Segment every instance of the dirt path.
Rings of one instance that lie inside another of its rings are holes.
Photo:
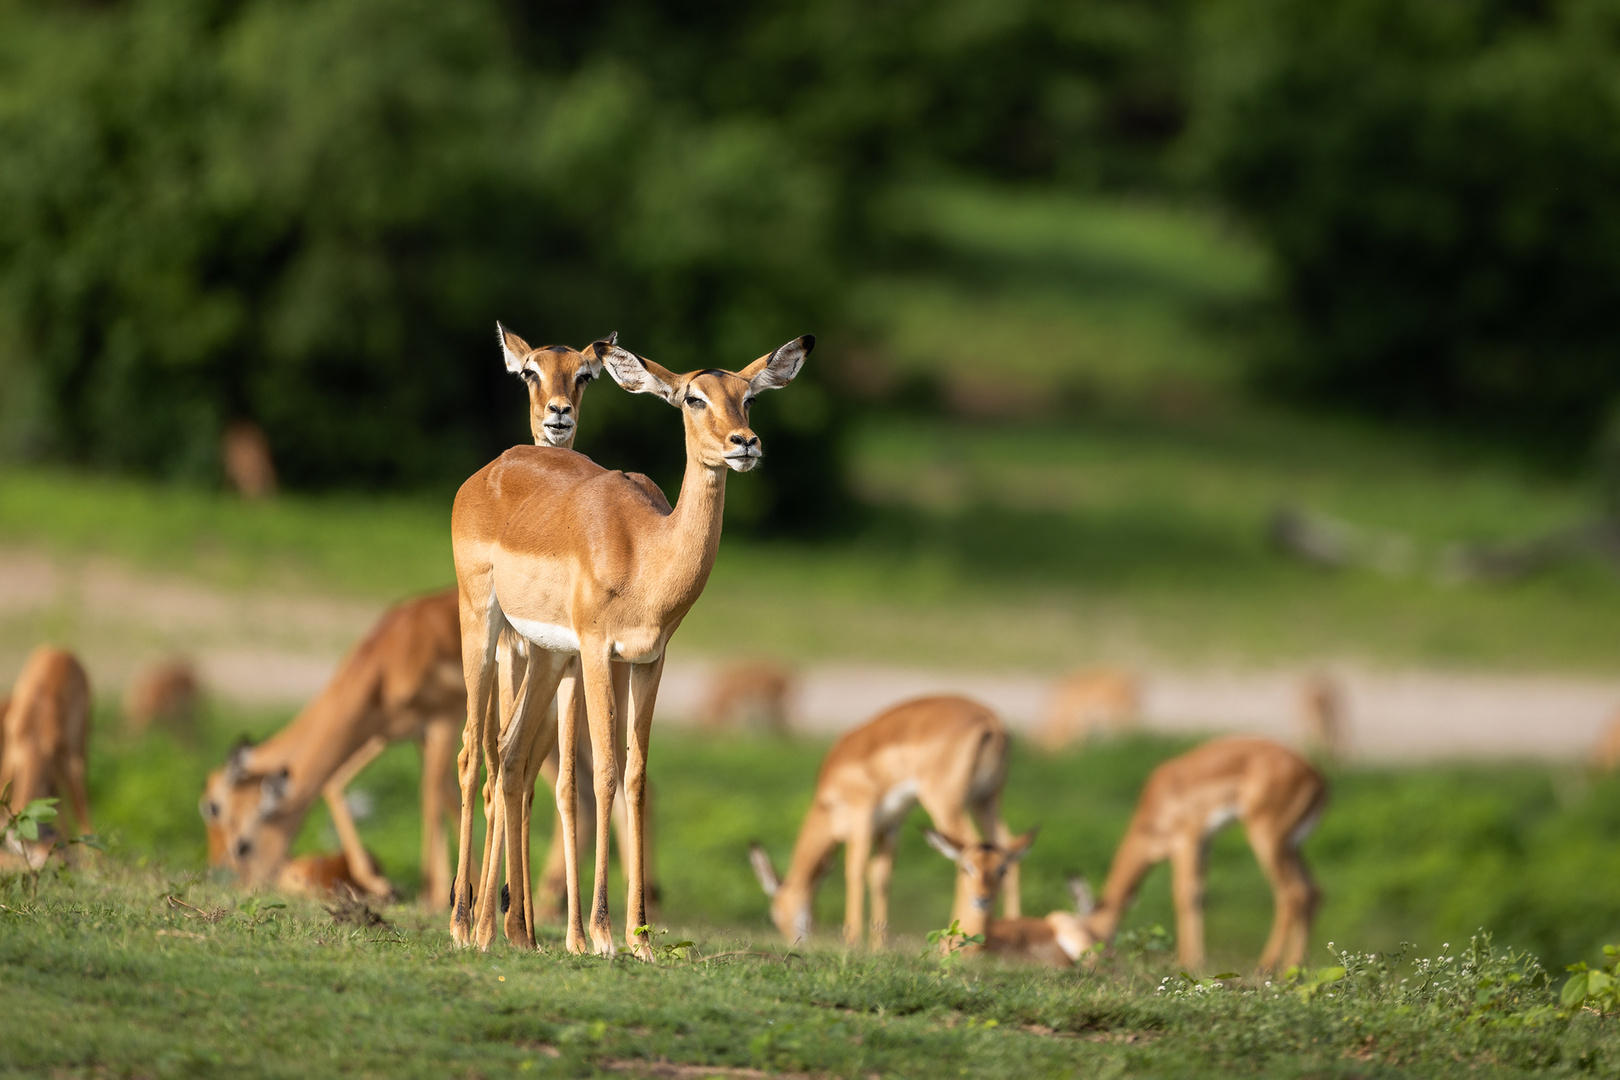
[[[293,708],[322,686],[343,654],[370,626],[382,607],[340,598],[272,592],[219,590],[182,578],[143,574],[104,560],[68,562],[30,551],[0,550],[0,685],[8,685],[31,645],[45,639],[67,643],[82,651],[100,693],[115,693],[139,666],[178,652],[194,658],[209,689],[223,699],[247,706]],[[1498,675],[1378,670],[1328,663],[1346,694],[1351,752],[1358,758],[1387,761],[1515,756],[1570,760],[1584,754],[1620,707],[1620,680],[1511,674]],[[795,726],[820,733],[843,730],[895,701],[922,693],[959,692],[980,698],[998,710],[1015,729],[1030,729],[1042,715],[1051,680],[1043,674],[919,670],[840,662],[801,669],[793,705]],[[1300,731],[1300,670],[1150,670],[1145,672],[1144,724],[1163,732],[1248,731],[1295,742]],[[696,714],[713,667],[702,658],[683,654],[676,642],[660,694],[660,713],[674,721]]]

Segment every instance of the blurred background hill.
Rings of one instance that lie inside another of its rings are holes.
[[[617,328],[629,346],[674,368],[739,364],[808,329],[824,343],[803,385],[762,409],[772,467],[733,498],[732,528],[798,536],[851,529],[851,433],[872,412],[1056,422],[1122,414],[1175,423],[1249,405],[1356,415],[1464,439],[1574,477],[1589,469],[1620,386],[1620,203],[1620,5],[1608,0],[1157,0],[709,3],[126,0],[61,4],[5,0],[0,17],[0,446],[9,462],[57,462],[215,486],[221,431],[238,419],[261,424],[288,487],[442,492],[524,434],[522,396],[498,363],[490,329],[497,316],[536,342],[583,343]],[[657,404],[598,389],[588,401],[580,448],[604,461],[678,478],[677,424]]]

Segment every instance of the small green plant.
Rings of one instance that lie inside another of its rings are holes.
[[[665,942],[660,939],[670,934],[667,929],[655,929],[649,924],[635,928],[634,934],[639,937],[645,937],[656,961],[668,961],[685,960],[689,958],[689,951],[696,944],[689,939],[675,942]]]
[[[4,815],[0,827],[0,844],[23,853],[23,842],[39,844],[42,827],[56,820],[58,799],[53,797],[32,800],[19,811],[13,811],[10,803],[11,783],[0,791],[0,815]],[[54,836],[42,856],[37,857],[25,855],[24,861],[31,896],[36,895],[41,872],[51,856],[72,844],[81,844],[97,850],[104,850],[94,833],[68,838]]]
[[[1603,947],[1605,961],[1598,969],[1592,969],[1584,962],[1578,962],[1567,966],[1566,970],[1572,973],[1561,992],[1560,1005],[1570,1014],[1587,1007],[1605,1015],[1620,1010],[1620,946],[1610,944]]]
[[[1173,951],[1174,943],[1172,936],[1162,925],[1155,924],[1148,927],[1134,928],[1121,932],[1116,939],[1116,948],[1120,955],[1133,962],[1141,964]]]
[[[930,945],[941,950],[940,963],[944,966],[949,966],[959,960],[965,947],[969,945],[984,945],[984,934],[967,934],[961,929],[958,919],[954,919],[948,928],[932,930],[928,932],[927,939]]]
[[[238,909],[247,926],[250,936],[255,936],[258,928],[276,918],[276,909],[286,909],[287,904],[277,901],[265,903],[255,896],[249,898],[240,904]]]

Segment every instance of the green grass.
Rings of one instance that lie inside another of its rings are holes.
[[[215,716],[202,748],[175,748],[162,734],[120,741],[104,717],[92,779],[93,802],[113,852],[86,867],[47,870],[34,896],[21,874],[0,875],[0,958],[7,980],[0,1020],[0,1073],[29,1076],[441,1076],[650,1074],[654,1060],[842,1076],[1293,1076],[1606,1074],[1620,1064],[1620,1027],[1590,1014],[1561,1017],[1553,1006],[1562,977],[1502,956],[1504,945],[1533,946],[1553,970],[1620,936],[1620,904],[1606,886],[1620,869],[1620,783],[1528,767],[1348,771],[1334,776],[1334,802],[1307,850],[1326,896],[1308,965],[1316,969],[1347,959],[1352,975],[1309,997],[1287,982],[1197,989],[1180,978],[1146,929],[1170,922],[1165,875],[1151,876],[1118,951],[1096,969],[1056,972],[977,960],[941,967],[920,934],[945,922],[952,868],[906,829],[895,880],[898,946],[879,956],[833,946],[840,909],[837,867],[817,904],[821,936],[791,956],[702,957],[744,948],[784,956],[743,856],[751,835],[784,857],[809,794],[822,745],[659,732],[652,759],[668,943],[689,937],[698,947],[654,965],[563,956],[556,927],[543,929],[541,954],[458,952],[449,946],[445,916],[404,905],[386,909],[391,928],[341,926],[309,900],[241,897],[204,875],[194,792],[236,725],[263,731],[277,716]],[[1062,904],[1066,871],[1102,872],[1145,772],[1180,744],[1131,739],[1056,758],[1018,752],[1007,791],[1013,826],[1044,825],[1026,869],[1026,908],[1038,912]],[[1248,969],[1270,913],[1266,890],[1240,837],[1228,831],[1214,847],[1207,903],[1214,968]],[[396,748],[357,781],[378,803],[361,831],[407,888],[415,874],[414,753]],[[1364,954],[1417,941],[1416,955],[1457,957],[1432,980],[1411,957],[1389,973]],[[1494,932],[1495,960],[1468,953],[1477,926]],[[311,821],[303,844],[323,845],[321,822]]]
[[[1601,943],[1620,940],[1620,899],[1596,884],[1620,877],[1620,779],[1594,779],[1573,770],[1504,765],[1410,770],[1357,768],[1335,775],[1332,807],[1306,849],[1325,894],[1312,962],[1327,962],[1321,945],[1331,940],[1364,948],[1392,949],[1407,940],[1430,952],[1482,928],[1558,963],[1593,957]],[[661,920],[679,929],[770,934],[765,900],[746,863],[747,844],[757,837],[784,867],[809,798],[825,743],[703,736],[678,728],[660,728],[651,757],[658,869],[666,900]],[[1016,743],[1005,813],[1013,828],[1043,827],[1025,871],[1026,909],[1039,913],[1067,905],[1066,876],[1081,871],[1100,884],[1147,772],[1186,743],[1135,738],[1058,756],[1039,755]],[[176,873],[203,869],[204,847],[196,805],[205,773],[220,762],[238,727],[260,735],[280,720],[267,714],[222,718],[202,747],[177,747],[162,733],[121,740],[106,716],[92,758],[91,789],[98,827],[120,861],[152,860]],[[1243,969],[1257,958],[1270,922],[1270,893],[1239,831],[1228,830],[1213,846],[1208,901],[1209,945],[1217,966]],[[390,750],[353,785],[375,799],[375,815],[360,826],[391,879],[410,893],[418,883],[418,753],[403,744]],[[920,828],[907,828],[896,862],[893,922],[898,932],[916,937],[948,922],[952,868],[923,843]],[[1127,927],[1173,926],[1167,872],[1161,866],[1149,879]],[[842,870],[835,866],[817,901],[816,926],[835,939],[843,916]],[[336,850],[336,840],[320,807],[303,828],[298,850]],[[550,829],[536,828],[535,866],[542,859]],[[616,870],[612,893],[616,918],[623,897]]]

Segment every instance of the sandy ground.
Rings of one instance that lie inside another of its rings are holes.
[[[31,645],[43,640],[66,642],[81,652],[100,693],[116,693],[140,666],[176,653],[192,657],[212,694],[241,705],[288,708],[311,696],[382,610],[379,605],[333,597],[215,589],[188,579],[141,574],[107,561],[64,562],[38,552],[0,549],[0,685],[8,685]],[[1382,761],[1519,756],[1567,760],[1584,755],[1620,708],[1620,681],[1546,676],[1377,670],[1324,662],[1345,693],[1351,756]],[[957,691],[980,699],[998,710],[1014,729],[1028,730],[1042,717],[1053,680],[1044,674],[916,670],[861,663],[840,663],[801,668],[791,706],[793,723],[804,730],[836,733],[906,696]],[[1151,729],[1175,732],[1253,732],[1295,743],[1301,734],[1301,670],[1144,670],[1143,723]],[[714,671],[713,662],[683,654],[676,640],[660,694],[660,714],[675,722],[696,714]]]

